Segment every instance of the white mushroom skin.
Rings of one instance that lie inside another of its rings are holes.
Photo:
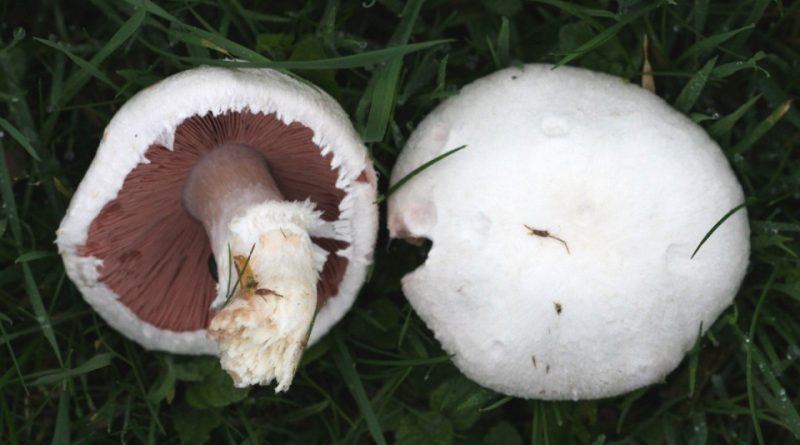
[[[697,339],[731,303],[748,268],[749,230],[746,209],[740,209],[717,228],[693,258],[693,251],[706,234],[726,213],[744,202],[743,191],[718,145],[696,124],[651,93],[620,78],[577,68],[530,65],[500,71],[471,83],[435,109],[416,128],[396,162],[391,180],[393,185],[427,161],[459,146],[466,148],[434,164],[402,186],[387,199],[390,236],[433,241],[425,263],[401,280],[404,294],[462,372],[480,384],[511,396],[542,399],[582,399],[610,397],[661,381],[678,365]]]
[[[210,322],[208,336],[218,344],[221,365],[231,376],[237,387],[277,382],[276,392],[288,390],[308,339],[317,306],[317,281],[326,259],[326,252],[312,242],[308,232],[317,230],[325,224],[311,202],[284,202],[262,156],[247,146],[231,145],[217,148],[204,156],[186,180],[183,196],[184,207],[204,225],[209,236],[218,270],[218,298],[226,302]]]

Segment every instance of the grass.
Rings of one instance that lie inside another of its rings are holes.
[[[270,2],[187,0],[94,0],[80,3],[44,0],[37,4],[0,1],[0,128],[0,392],[0,444],[64,443],[371,443],[612,444],[797,443],[800,439],[800,240],[800,112],[792,101],[800,95],[800,2],[774,0],[684,1],[628,0],[589,2],[500,0],[496,1],[419,0]],[[398,279],[423,261],[424,252],[415,246],[387,242],[385,230],[380,233],[374,271],[354,309],[327,337],[309,349],[290,392],[276,397],[269,388],[234,390],[214,360],[148,352],[123,338],[92,312],[66,277],[53,243],[54,232],[112,114],[133,93],[165,76],[202,63],[272,67],[290,72],[325,89],[343,105],[368,144],[381,178],[381,193],[387,193],[386,176],[406,138],[425,114],[460,87],[499,68],[524,62],[570,64],[612,73],[638,84],[642,78],[642,37],[647,34],[657,94],[699,123],[719,142],[744,186],[752,231],[752,263],[738,297],[664,383],[611,399],[575,402],[545,402],[514,399],[483,389],[462,377],[403,298]]]

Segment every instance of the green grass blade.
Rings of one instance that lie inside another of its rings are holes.
[[[68,445],[70,442],[70,418],[69,414],[70,394],[66,384],[61,386],[61,393],[59,397],[57,414],[52,442],[53,445]]]
[[[367,66],[379,64],[412,53],[428,49],[452,41],[445,39],[405,45],[394,46],[389,48],[333,58],[313,60],[283,61],[265,61],[259,62],[251,61],[222,60],[181,57],[180,59],[199,64],[237,68],[266,68],[290,70],[321,70],[361,68]]]
[[[509,66],[511,62],[510,49],[510,23],[507,17],[503,17],[497,39],[497,56],[501,68]]]
[[[686,50],[677,60],[676,63],[681,63],[692,57],[696,56],[704,52],[709,51],[718,47],[722,44],[738,34],[748,30],[753,29],[755,25],[751,24],[734,30],[714,35],[699,41]]]
[[[16,355],[13,350],[10,341],[0,340],[0,342],[5,343],[13,364],[13,365],[22,385],[24,391],[27,396],[29,393],[27,386],[24,381],[24,380]],[[4,340],[8,335],[5,330],[4,323],[12,323],[12,320],[4,314],[0,312],[0,334]]]
[[[125,42],[138,31],[145,19],[147,10],[140,7],[135,9],[134,13],[107,42],[88,62],[72,54],[61,45],[47,40],[37,38],[36,40],[64,53],[82,69],[69,77],[64,84],[63,93],[60,97],[58,103],[50,105],[61,107],[70,101],[92,76],[96,77],[116,90],[120,90],[99,70],[99,65],[118,49]]]
[[[57,255],[55,252],[47,251],[31,251],[17,257],[14,262],[16,264],[33,261],[44,258],[56,256]]]
[[[705,243],[712,235],[725,221],[739,210],[746,207],[749,203],[747,201],[735,207],[728,212],[707,232],[698,245],[689,259],[693,259],[700,249]]]
[[[49,317],[46,311],[36,282],[33,274],[27,263],[23,262],[21,265],[25,287],[34,312],[35,317],[45,337],[50,344],[60,364],[62,363],[61,355]],[[0,191],[9,221],[11,227],[12,235],[16,244],[20,249],[23,244],[22,231],[9,173],[8,172],[5,160],[5,150],[0,142]]]
[[[751,321],[750,327],[745,341],[746,357],[746,376],[748,401],[755,434],[759,445],[764,445],[764,440],[755,404],[755,398],[753,392],[753,377],[752,366],[753,362],[754,338],[759,315],[764,301],[776,276],[777,268],[774,267],[758,299]]]
[[[381,203],[387,199],[392,194],[401,187],[416,176],[433,165],[453,154],[466,148],[466,145],[462,145],[446,152],[428,161],[416,168],[398,181],[388,189],[386,193],[378,197],[376,203]]]
[[[30,298],[36,320],[40,327],[45,337],[50,344],[59,362],[62,362],[60,350],[56,340],[54,331],[48,314],[43,303],[39,290],[32,271],[27,262],[21,264],[26,289]]]
[[[1,117],[0,120],[0,127],[4,130],[16,141],[20,144],[31,157],[40,162],[41,160],[33,147],[27,137],[26,137],[9,122]]]
[[[175,16],[171,14],[161,7],[154,3],[150,0],[144,0],[143,2],[140,0],[123,0],[127,3],[131,5],[136,8],[141,4],[144,8],[145,11],[156,16],[174,23],[183,24]]]
[[[270,59],[246,47],[221,36],[198,28],[186,26],[190,29],[184,32],[173,32],[176,37],[186,43],[200,45],[219,52],[228,57],[234,57],[243,59],[252,62],[269,62]]]
[[[29,383],[32,386],[45,385],[62,382],[62,381],[83,375],[108,366],[112,363],[113,354],[109,353],[102,353],[92,357],[82,364],[72,369],[60,369],[51,371],[47,371],[41,376]]]
[[[688,354],[689,358],[688,374],[689,372],[689,390],[688,397],[694,396],[699,358],[703,331],[703,324],[701,321],[695,342]]]
[[[338,331],[333,332],[335,345],[333,358],[343,378],[345,383],[353,396],[364,418],[370,433],[376,444],[383,445],[387,445],[380,425],[371,403],[367,396],[360,378],[355,368],[355,363],[349,353],[347,347]]]
[[[40,38],[35,38],[35,40],[45,45],[61,52],[82,69],[79,73],[85,73],[90,77],[94,77],[118,92],[120,88],[94,64],[74,54],[60,43],[54,42]],[[67,96],[63,95],[62,98]]]
[[[741,154],[747,151],[779,121],[791,108],[792,101],[791,99],[784,102],[777,107],[761,122],[752,130],[737,144],[730,151],[735,154]]]
[[[695,0],[693,10],[692,10],[694,30],[698,33],[702,33],[705,27],[706,21],[708,16],[709,6],[710,0]]]
[[[657,6],[657,3],[646,7],[636,12],[627,15],[621,20],[612,26],[605,29],[575,49],[569,52],[560,60],[554,66],[554,68],[564,65],[578,58],[602,45],[616,36],[623,28],[631,23]]]
[[[362,359],[358,360],[358,363],[375,366],[381,366],[400,367],[425,366],[449,362],[453,357],[446,355],[436,357],[413,359],[391,360],[384,360]]]
[[[747,69],[753,69],[758,70],[766,75],[769,75],[767,71],[762,68],[757,63],[768,56],[762,51],[758,51],[755,55],[746,61],[736,61],[717,66],[710,75],[715,78],[723,79],[732,75],[739,71]]]
[[[398,56],[377,70],[374,76],[375,81],[373,87],[366,127],[362,136],[364,142],[375,142],[383,139],[392,112],[403,62],[402,56]],[[424,0],[411,0],[406,4],[402,14],[402,18],[393,35],[391,43],[395,45],[405,45],[408,41]]]
[[[713,138],[718,139],[728,134],[736,123],[755,103],[762,95],[757,95],[752,98],[740,106],[732,113],[720,119],[709,127],[708,132]]]
[[[703,90],[706,84],[710,74],[716,63],[717,57],[714,57],[705,64],[702,69],[697,72],[689,81],[675,101],[674,107],[682,113],[687,114],[696,102]]]
[[[22,232],[17,210],[15,198],[12,187],[10,175],[6,165],[6,158],[5,151],[2,144],[2,140],[0,140],[0,196],[2,197],[4,208],[11,231],[12,236],[16,244],[20,245],[22,241]]]
[[[599,22],[593,19],[593,17],[611,19],[618,19],[617,15],[610,11],[599,9],[594,9],[559,0],[534,0],[534,2],[552,6],[568,14],[575,16],[588,24],[597,30],[604,28]]]

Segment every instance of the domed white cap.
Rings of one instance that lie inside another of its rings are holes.
[[[426,263],[401,281],[407,298],[463,372],[478,383],[505,394],[538,399],[581,399],[614,396],[661,380],[677,366],[698,337],[733,300],[748,266],[749,228],[745,209],[736,212],[719,227],[692,259],[691,254],[704,236],[724,215],[744,201],[743,192],[721,150],[702,129],[654,95],[619,78],[575,68],[529,65],[503,70],[472,83],[434,110],[412,135],[393,169],[392,184],[399,181],[420,165],[453,148],[466,144],[467,148],[440,161],[399,188],[389,199],[388,226],[393,237],[426,238],[433,241]]]

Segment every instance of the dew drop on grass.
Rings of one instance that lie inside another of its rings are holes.
[[[786,356],[787,360],[793,361],[800,357],[800,347],[798,347],[798,345],[793,344],[789,346]]]

